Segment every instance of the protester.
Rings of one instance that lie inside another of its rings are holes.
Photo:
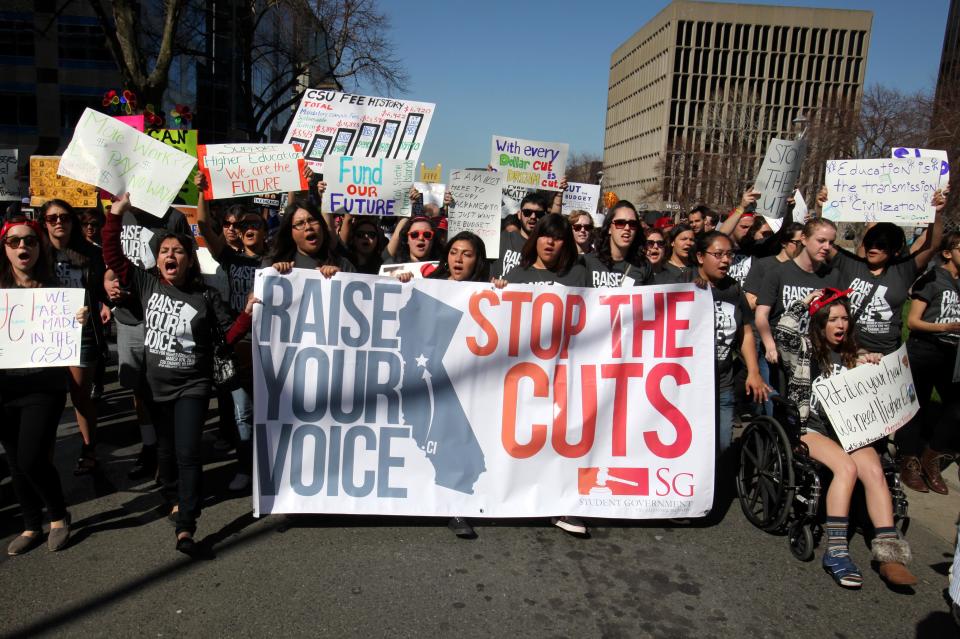
[[[667,256],[662,268],[655,278],[656,284],[667,284],[683,281],[692,269],[693,250],[695,242],[695,236],[691,228],[683,223],[672,227],[667,234]]]
[[[434,261],[438,259],[439,248],[441,244],[436,240],[436,232],[430,219],[425,217],[404,218],[399,222],[382,255],[384,264],[398,264]]]
[[[70,539],[70,523],[59,475],[53,461],[54,446],[61,415],[65,406],[70,376],[66,367],[0,369],[0,441],[6,453],[14,489],[24,520],[23,532],[12,540],[7,548],[8,555],[21,555],[42,542],[43,509],[46,508],[51,523],[47,540],[49,551],[62,550]],[[58,287],[57,278],[50,267],[51,261],[41,237],[42,231],[39,225],[31,221],[6,222],[0,230],[0,240],[4,245],[4,256],[0,263],[0,289]],[[77,320],[86,326],[88,313],[85,305],[77,314]]]
[[[704,212],[703,232],[708,232],[716,230],[718,223],[719,225],[720,215],[716,212],[712,210],[705,213]]]
[[[613,287],[621,286],[626,278],[640,285],[650,283],[653,276],[652,271],[643,254],[644,242],[641,237],[639,216],[633,205],[626,201],[618,201],[606,214],[597,239],[597,251],[584,256],[584,264],[588,273],[588,285],[594,287],[608,286]]]
[[[540,220],[547,214],[547,202],[539,193],[533,192],[527,194],[521,201],[520,208],[517,214],[520,224],[519,231],[503,231],[500,238],[500,255],[492,270],[495,277],[504,278],[509,272],[519,264],[524,246]]]
[[[273,253],[264,259],[264,265],[271,265],[281,272],[288,272],[293,268],[318,269],[331,274],[339,271],[354,272],[354,267],[347,259],[334,253],[332,235],[318,210],[309,201],[293,201],[285,208],[282,221],[274,241]]]
[[[711,211],[706,205],[700,204],[692,209],[687,216],[687,223],[696,235],[698,235],[704,232],[704,226],[705,216]]]
[[[368,216],[356,217],[348,214],[344,216],[339,231],[341,242],[347,249],[347,258],[355,266],[358,273],[375,275],[379,273],[383,261],[382,254],[386,247],[387,241],[379,226],[377,218]]]
[[[240,217],[245,211],[243,206],[238,204],[234,204],[227,209],[221,220],[221,230],[223,239],[227,246],[236,252],[243,252],[243,245],[239,230],[236,225]]]
[[[489,266],[483,241],[480,237],[471,232],[464,231],[457,234],[448,242],[440,260],[437,269],[427,277],[434,279],[443,279],[454,281],[489,282]]]
[[[594,249],[594,233],[595,229],[592,216],[587,211],[579,210],[574,210],[568,214],[567,218],[573,229],[576,244],[578,253],[582,255],[591,253]]]
[[[802,299],[790,301],[775,331],[779,354],[788,372],[787,399],[798,407],[801,426],[801,441],[806,445],[811,457],[828,467],[833,474],[826,496],[826,530],[827,544],[823,557],[823,566],[840,586],[858,589],[862,584],[862,575],[849,556],[848,545],[849,507],[854,488],[858,479],[864,486],[869,516],[873,525],[872,556],[878,564],[881,578],[895,586],[915,585],[917,581],[906,566],[910,556],[909,544],[901,539],[894,523],[891,497],[877,450],[871,444],[848,453],[841,446],[822,406],[812,391],[812,386],[825,378],[859,365],[875,365],[881,357],[874,353],[858,354],[858,346],[850,318],[849,291],[826,288],[810,291]],[[802,318],[809,318],[809,329],[803,330]]]
[[[803,248],[802,234],[804,225],[798,222],[793,222],[782,227],[779,240],[780,250],[777,254],[760,258],[755,261],[744,282],[743,289],[747,299],[752,309],[756,309],[758,296],[766,276],[778,266],[796,257]]]
[[[522,226],[519,218],[517,214],[511,214],[504,218],[501,223],[501,233],[511,233],[520,232]]]
[[[655,277],[661,271],[665,261],[666,251],[666,243],[664,234],[658,229],[651,229],[644,231],[645,243],[645,249],[644,254],[651,267],[652,272]]]

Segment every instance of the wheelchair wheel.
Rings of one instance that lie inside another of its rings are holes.
[[[757,417],[746,429],[741,437],[740,467],[737,480],[738,497],[744,514],[753,525],[769,532],[780,531],[790,512],[795,491],[793,461],[789,439],[781,425],[768,417]]]
[[[791,553],[799,560],[806,562],[813,558],[815,545],[812,529],[809,524],[805,525],[795,524],[790,527],[789,535],[788,535]]]

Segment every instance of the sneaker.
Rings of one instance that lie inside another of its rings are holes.
[[[843,549],[828,549],[824,554],[822,564],[824,569],[831,575],[838,585],[847,588],[856,589],[862,587],[862,575],[859,570],[850,558],[847,550]]]
[[[586,535],[588,531],[586,524],[579,518],[571,516],[563,516],[561,517],[555,517],[550,520],[552,524],[572,534],[581,535]]]
[[[448,523],[448,528],[458,537],[467,539],[476,537],[475,531],[466,518],[458,517],[452,517]]]
[[[151,479],[155,477],[157,468],[157,456],[156,445],[150,446],[144,445],[141,450],[138,456],[134,466],[127,474],[128,478],[134,480],[147,479]]]
[[[228,486],[229,491],[239,492],[247,490],[251,484],[251,476],[243,473],[237,473]]]

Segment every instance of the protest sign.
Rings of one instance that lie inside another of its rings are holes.
[[[57,174],[61,160],[60,156],[30,156],[30,197],[32,206],[41,206],[50,199],[61,199],[78,208],[92,208],[97,206],[97,189],[92,185]]]
[[[795,204],[792,213],[792,217],[793,221],[804,223],[809,215],[809,208],[800,190],[799,189],[794,192],[794,198]]]
[[[415,262],[396,264],[385,264],[380,266],[379,275],[393,277],[402,273],[408,273],[412,275],[414,279],[421,279],[427,276],[437,268],[439,263],[436,261],[429,261],[425,262]]]
[[[80,362],[81,325],[76,318],[77,312],[84,306],[85,290],[77,288],[37,288],[31,289],[5,288],[0,291],[0,369],[69,366],[77,366]]]
[[[948,155],[946,151],[942,150],[925,149],[905,147],[894,147],[891,151],[891,158],[905,158],[909,157],[924,158],[935,158],[941,160],[941,184],[945,186],[949,184],[950,176],[950,168]]]
[[[0,149],[0,201],[12,200],[17,201],[21,199],[20,192],[20,186],[18,176],[18,149]]]
[[[834,430],[845,450],[850,452],[891,434],[908,422],[920,409],[905,344],[896,351],[883,357],[878,365],[864,364],[831,376],[818,378],[813,385],[813,394],[825,411]]]
[[[565,167],[569,146],[565,143],[548,142],[527,140],[494,135],[492,139],[490,165],[496,170],[505,174],[507,184],[529,188],[559,191],[561,181],[565,173]]]
[[[423,206],[434,205],[441,209],[444,205],[444,195],[446,191],[446,184],[441,183],[413,182],[414,188],[421,193]]]
[[[464,169],[451,171],[449,190],[454,201],[448,219],[448,236],[452,237],[462,231],[470,231],[476,234],[483,240],[488,258],[499,255],[501,197],[505,178],[502,173],[489,171]]]
[[[772,138],[769,144],[754,186],[761,194],[757,202],[757,214],[772,218],[782,218],[788,208],[787,200],[793,192],[806,154],[806,144],[801,140],[788,140]]]
[[[309,188],[304,172],[305,165],[302,154],[295,145],[273,144],[240,145],[219,144],[215,145],[198,145],[197,152],[200,168],[207,176],[207,188],[203,194],[207,200],[235,198],[270,193],[304,191]]]
[[[253,203],[262,206],[277,210],[281,208],[281,193],[272,193],[270,194],[262,194],[253,198]]]
[[[150,129],[145,132],[156,140],[181,151],[192,157],[197,157],[197,146],[198,134],[196,130],[167,129]],[[199,167],[194,166],[174,200],[174,204],[182,204],[196,206],[198,199],[198,190],[194,181]]]
[[[833,160],[827,161],[825,182],[828,188],[829,196],[823,208],[824,217],[835,221],[850,222],[891,222],[905,227],[933,223],[935,212],[931,202],[934,192],[944,184],[941,172],[941,161],[936,158],[914,158],[895,159]]]
[[[442,179],[442,164],[438,163],[435,168],[428,169],[425,164],[421,162],[420,169],[420,181],[427,183],[439,183]]]
[[[713,304],[710,293],[688,284],[630,289],[586,289],[517,285],[499,291],[488,284],[421,279],[405,284],[374,276],[340,273],[328,280],[315,270],[297,269],[283,277],[268,268],[257,272],[254,295],[263,302],[254,310],[254,509],[257,516],[273,513],[338,513],[427,516],[532,517],[558,514],[626,518],[698,517],[711,509],[715,449],[714,424],[714,367],[701,365],[713,358]]]
[[[597,212],[600,201],[600,185],[581,183],[568,183],[566,191],[563,192],[561,214],[566,215],[575,210],[584,210],[592,216]]]
[[[177,195],[196,163],[196,159],[124,124],[111,117],[86,108],[75,129],[73,137],[61,159],[58,173],[99,187],[117,196],[129,191],[132,205],[158,217],[164,215]]]
[[[399,216],[410,217],[412,208],[409,193],[417,164],[411,160],[393,160],[340,156],[330,160],[324,177],[328,186],[322,196],[322,210],[335,213],[348,213],[356,215]]]
[[[518,213],[520,209],[520,205],[524,197],[537,190],[519,186],[513,186],[509,185],[504,182],[501,199],[501,217],[504,218]]]
[[[314,171],[322,171],[324,162],[328,157],[347,156],[418,161],[436,105],[429,103],[349,94],[330,90],[307,89],[288,130],[283,143],[301,144],[306,161]]]

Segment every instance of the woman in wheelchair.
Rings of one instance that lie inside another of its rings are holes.
[[[905,565],[911,559],[909,546],[895,528],[891,497],[877,450],[869,444],[848,454],[840,445],[824,412],[811,390],[815,380],[864,363],[876,364],[879,360],[879,354],[869,353],[858,356],[854,326],[850,323],[849,291],[827,288],[809,294],[804,299],[795,301],[785,312],[774,332],[780,357],[788,377],[787,399],[798,407],[801,425],[801,440],[808,447],[810,456],[830,469],[833,475],[826,497],[826,525],[827,545],[823,558],[823,567],[840,586],[859,589],[863,576],[850,557],[847,544],[848,516],[852,494],[858,478],[864,486],[868,513],[876,532],[872,544],[873,560],[878,563],[880,576],[892,586],[914,585],[918,582]],[[799,328],[804,314],[810,315],[809,330],[804,335]]]

